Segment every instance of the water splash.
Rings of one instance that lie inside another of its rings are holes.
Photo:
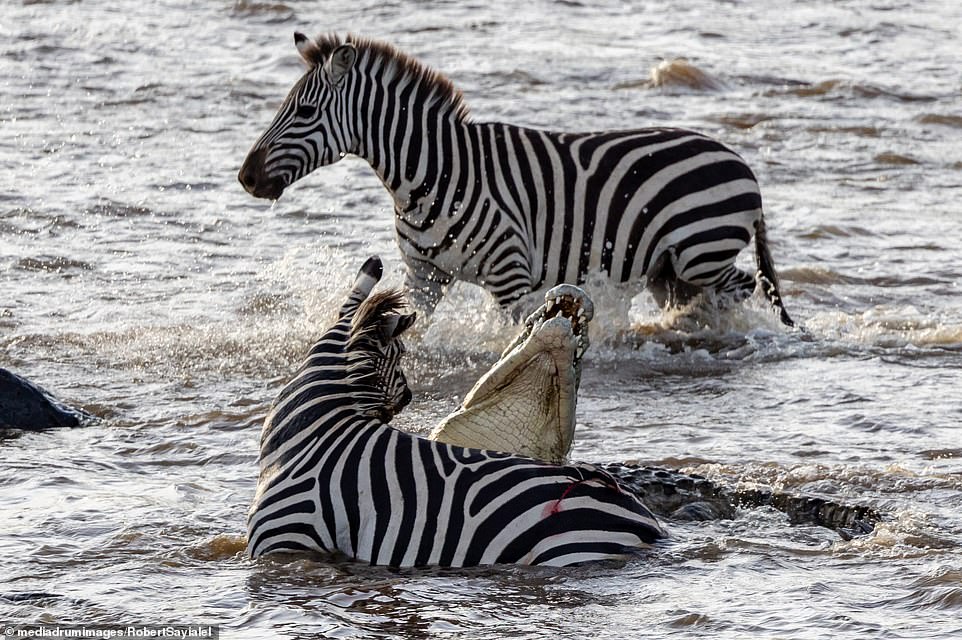
[[[820,311],[806,321],[806,325],[812,332],[825,339],[873,347],[918,349],[937,348],[962,349],[962,324],[956,318],[923,312],[911,305],[897,306],[879,305],[861,312],[850,313],[842,311]]]

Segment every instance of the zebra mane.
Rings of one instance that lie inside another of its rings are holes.
[[[353,318],[347,349],[352,350],[361,342],[370,337],[380,328],[382,321],[390,315],[403,310],[407,305],[405,297],[402,291],[394,289],[374,293],[361,303]]]
[[[360,56],[366,53],[385,60],[385,68],[393,70],[400,75],[410,75],[420,84],[430,87],[436,96],[451,107],[458,121],[468,121],[469,112],[460,89],[456,87],[452,81],[440,72],[426,66],[413,57],[401,51],[389,43],[349,33],[346,38],[346,42],[354,44]],[[333,51],[344,42],[337,33],[319,35],[314,39],[317,47],[308,53],[314,65],[319,66],[323,65]]]

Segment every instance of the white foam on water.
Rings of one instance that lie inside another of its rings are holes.
[[[15,346],[55,357],[83,357],[108,363],[113,367],[152,370],[176,374],[255,372],[269,378],[287,373],[334,319],[360,265],[355,252],[319,245],[312,248],[292,248],[254,273],[243,290],[223,299],[211,298],[212,316],[84,333],[21,336]],[[807,333],[784,327],[759,291],[747,301],[724,308],[697,300],[686,307],[665,311],[656,307],[648,291],[595,278],[582,285],[594,302],[595,315],[590,325],[591,346],[584,362],[626,358],[659,366],[723,364],[729,362],[806,357],[842,352],[861,352],[868,348],[911,350],[955,348],[962,346],[962,325],[956,318],[935,316],[911,306],[876,306],[861,312],[821,311],[808,318],[799,318]],[[520,322],[499,307],[489,293],[474,285],[456,282],[431,317],[420,317],[408,336],[408,369],[436,374],[462,369],[466,358],[474,365],[493,362],[520,329]],[[379,289],[401,287],[404,273],[395,256],[388,256]],[[525,301],[528,312],[540,304],[541,296],[531,296]]]
[[[477,286],[459,282],[452,287],[430,318],[418,318],[417,332],[421,339],[410,344],[437,353],[481,353],[500,354],[520,329],[520,323],[513,320],[509,314],[498,306],[492,295]]]
[[[205,317],[179,318],[177,323],[129,324],[110,330],[19,337],[17,347],[30,348],[53,356],[69,354],[69,358],[102,361],[112,367],[149,370],[167,374],[258,372],[268,378],[286,371],[301,358],[308,347],[331,324],[351,285],[362,261],[337,248],[320,247],[312,249],[293,248],[276,260],[268,263],[249,277],[244,288],[233,295],[219,297],[212,294]],[[381,287],[400,286],[400,277],[387,269]],[[171,316],[165,309],[155,314],[160,320]]]
[[[818,312],[806,322],[806,326],[814,333],[822,337],[871,347],[898,348],[962,347],[962,324],[957,317],[925,313],[911,305],[899,306],[879,305],[861,312],[827,311]]]
[[[952,548],[958,545],[958,539],[953,540],[952,535],[938,529],[926,513],[911,509],[906,509],[893,514],[890,519],[876,524],[872,533],[846,541],[840,540],[833,545],[832,550],[835,555],[842,556],[856,555],[861,558],[882,558],[886,559],[903,558],[937,557],[943,554],[945,549]]]

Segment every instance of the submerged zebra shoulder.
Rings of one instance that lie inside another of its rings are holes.
[[[411,398],[400,362],[404,349],[400,337],[415,317],[401,312],[404,299],[396,292],[371,294],[381,272],[379,259],[373,258],[363,266],[335,322],[312,347],[301,367],[273,403],[261,436],[258,485],[248,519],[248,552],[254,557],[281,551],[339,552],[360,561],[393,566],[467,566],[506,563],[566,565],[623,556],[651,546],[666,533],[637,495],[623,489],[610,474],[589,464],[555,464],[513,454],[461,447],[404,433],[386,424]],[[578,316],[566,317],[567,303],[545,323],[559,320],[575,326]]]
[[[510,306],[528,295],[565,282],[580,283],[596,272],[614,281],[645,283],[661,307],[682,304],[703,292],[720,293],[723,300],[739,301],[750,295],[758,283],[785,325],[794,325],[781,300],[778,280],[768,245],[759,187],[752,171],[740,156],[718,141],[697,132],[670,128],[637,128],[587,133],[566,133],[471,120],[461,92],[448,79],[386,43],[354,36],[309,38],[296,33],[295,46],[310,68],[291,90],[269,126],[252,147],[238,175],[242,185],[255,197],[276,199],[294,182],[350,153],[365,158],[393,197],[397,237],[406,269],[405,285],[416,307],[429,313],[456,279],[477,284],[491,292],[502,306]],[[736,268],[735,258],[753,240],[757,275]]]

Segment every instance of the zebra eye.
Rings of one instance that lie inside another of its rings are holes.
[[[296,117],[302,119],[306,119],[310,118],[314,116],[316,112],[316,107],[312,105],[306,104],[301,104],[297,109],[295,113]]]

